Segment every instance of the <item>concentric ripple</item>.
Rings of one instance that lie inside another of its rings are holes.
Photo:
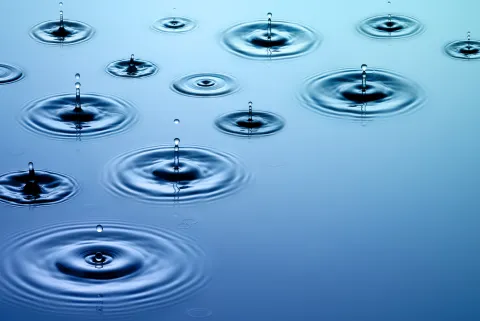
[[[4,64],[0,63],[0,85],[12,83],[17,81],[23,78],[23,72],[17,67],[8,64]]]
[[[155,21],[152,27],[155,30],[163,32],[185,32],[193,30],[197,26],[196,22],[188,18],[180,17],[166,17]]]
[[[106,68],[106,72],[111,75],[119,77],[140,78],[151,76],[157,73],[158,67],[153,63],[149,61],[138,59],[134,59],[132,64],[131,59],[125,59],[112,62]]]
[[[454,58],[467,60],[480,59],[480,41],[473,40],[469,41],[455,41],[450,43],[445,46],[445,52],[450,56]]]
[[[226,75],[214,73],[202,73],[198,74],[188,75],[177,80],[172,83],[171,88],[178,93],[189,96],[202,97],[224,96],[236,92],[239,88],[236,80],[232,77]]]
[[[242,136],[261,136],[274,134],[284,128],[285,122],[283,118],[273,113],[264,111],[253,111],[251,118],[248,111],[237,111],[222,115],[215,120],[215,126],[221,131],[228,134]]]
[[[37,41],[48,44],[60,44],[67,45],[80,43],[89,40],[95,33],[94,28],[85,23],[77,21],[68,20],[64,20],[64,27],[61,29],[59,21],[48,21],[37,24],[30,30],[30,36]]]
[[[28,130],[53,137],[57,138],[66,139],[80,136],[84,138],[90,138],[103,136],[124,131],[133,123],[137,120],[137,112],[131,104],[119,98],[109,96],[94,94],[81,94],[81,111],[75,111],[76,99],[74,95],[62,94],[61,95],[51,96],[34,101],[28,104],[24,109],[20,121]]]
[[[236,25],[225,31],[222,37],[222,42],[229,51],[243,57],[255,59],[278,59],[293,58],[310,52],[316,48],[320,43],[320,36],[311,29],[301,25],[289,22],[281,21],[274,21],[271,25],[271,33],[269,38],[268,26],[266,21],[255,21]]]
[[[365,92],[362,88],[362,71],[353,69],[347,69],[314,76],[306,81],[305,86],[300,98],[307,107],[318,112],[329,116],[350,118],[362,120],[395,115],[412,111],[421,106],[425,99],[423,92],[419,86],[404,77],[389,71],[378,69],[367,72],[367,84]]]
[[[241,163],[232,155],[200,147],[180,147],[179,156],[179,168],[175,169],[173,146],[159,146],[133,151],[123,155],[110,162],[106,171],[104,179],[107,188],[117,195],[131,197],[137,200],[159,203],[166,203],[177,202],[188,203],[198,201],[209,201],[230,194],[239,189],[250,179]]]
[[[417,20],[411,17],[399,15],[393,15],[390,17],[387,15],[382,15],[368,18],[361,22],[357,27],[358,31],[368,36],[375,38],[403,38],[412,36],[423,32],[424,26]]]
[[[74,179],[65,175],[46,171],[35,171],[35,182],[32,182],[28,171],[22,172],[14,172],[5,174],[0,176],[0,201],[14,205],[48,205],[62,202],[74,196],[78,191],[78,185]]]
[[[96,231],[95,224],[68,224],[51,226],[16,235],[2,246],[1,255],[0,299],[16,305],[21,305],[39,310],[61,314],[77,314],[82,315],[95,314],[100,297],[103,311],[109,315],[129,314],[136,311],[160,308],[180,302],[203,287],[208,281],[207,268],[204,252],[190,239],[169,230],[112,222],[104,225],[105,229],[101,234]]]

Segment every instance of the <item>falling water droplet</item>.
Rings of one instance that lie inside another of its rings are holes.
[[[80,74],[78,73],[77,72],[75,76],[76,80],[79,80],[80,78]]]
[[[175,146],[178,147],[179,143],[180,143],[180,139],[179,138],[175,138],[174,141]]]
[[[104,258],[102,253],[100,252],[96,252],[94,258],[95,261],[97,262],[101,262],[103,259]]]
[[[96,231],[100,233],[103,232],[103,226],[99,224],[99,225],[96,226]]]
[[[271,12],[267,13],[268,20],[269,19],[273,18],[272,17],[272,13]]]
[[[31,180],[35,178],[35,172],[33,162],[29,162],[28,165],[29,176]]]
[[[179,119],[175,119],[174,122],[174,124],[179,124],[180,122],[180,120]]]
[[[81,83],[80,82],[76,82],[75,85],[76,89],[80,89],[81,85]]]
[[[249,119],[247,120],[252,121],[252,106],[253,104],[250,100],[249,105]]]
[[[366,72],[368,66],[366,64],[362,64],[361,67],[362,71],[365,72]]]
[[[469,30],[467,33],[467,40],[470,41],[471,39],[471,35]]]

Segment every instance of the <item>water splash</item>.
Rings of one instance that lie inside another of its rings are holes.
[[[194,74],[183,77],[173,82],[171,86],[172,90],[180,94],[197,97],[206,97],[223,96],[231,94],[235,92],[239,89],[236,79],[228,75],[213,73],[203,73],[199,74]]]
[[[450,57],[458,59],[467,60],[471,60],[480,59],[480,41],[471,39],[471,34],[469,30],[467,33],[467,39],[465,42],[464,40],[456,41],[451,42],[445,46],[444,50]]]
[[[308,53],[314,50],[321,42],[321,38],[319,34],[307,27],[294,23],[282,21],[271,21],[271,13],[269,13],[267,23],[263,20],[239,24],[230,28],[223,33],[222,42],[227,50],[242,57],[254,59],[281,59],[297,57]]]
[[[103,180],[108,190],[120,196],[148,202],[170,204],[172,200],[179,201],[183,204],[201,201],[210,201],[230,194],[242,188],[248,181],[250,177],[238,159],[232,155],[201,147],[185,147],[179,148],[179,141],[175,140],[175,144],[172,152],[172,145],[147,148],[130,152],[116,158],[109,163]]]
[[[423,91],[418,85],[402,76],[392,72],[380,69],[376,69],[370,72],[367,83],[366,65],[362,65],[362,69],[347,69],[314,76],[305,81],[304,89],[299,97],[305,106],[317,112],[330,116],[346,118],[357,120],[367,120],[379,117],[384,117],[413,111],[423,105],[425,98]]]
[[[384,15],[371,17],[364,20],[357,25],[357,30],[363,34],[373,38],[404,38],[413,36],[422,33],[425,28],[419,21],[414,18],[405,16],[388,14],[389,15]]]
[[[159,19],[153,23],[152,28],[157,31],[164,32],[178,33],[182,33],[190,31],[196,28],[197,24],[194,20],[188,18],[182,17],[178,17],[175,15],[173,16]],[[173,10],[175,11],[175,7]]]
[[[0,201],[13,205],[49,205],[62,202],[74,196],[79,190],[77,182],[72,178],[65,175],[46,171],[35,171],[33,162],[28,162],[28,171],[23,171],[7,173],[0,176]]]
[[[285,123],[284,119],[278,115],[270,112],[257,110],[253,111],[253,103],[249,101],[249,106],[248,111],[238,111],[232,112],[222,115],[216,119],[214,123],[217,129],[227,134],[239,136],[245,136],[249,137],[254,136],[264,136],[273,134],[279,131],[284,127]]]
[[[118,60],[113,62],[107,65],[106,70],[107,73],[113,76],[121,77],[134,78],[142,78],[151,76],[155,75],[158,71],[158,67],[152,62],[135,58],[134,54],[132,54],[129,59]]]
[[[76,73],[75,77],[77,81],[75,84],[75,95],[64,94],[46,97],[29,103],[23,110],[20,120],[21,124],[28,130],[56,138],[63,139],[78,138],[80,134],[83,138],[95,138],[125,131],[137,120],[137,113],[134,107],[129,103],[119,98],[110,96],[94,94],[81,94],[80,91],[81,86],[80,81],[80,74]]]
[[[92,38],[95,32],[92,26],[85,23],[77,21],[67,20],[64,19],[63,4],[62,2],[58,3],[60,8],[59,13],[59,21],[48,21],[40,23],[31,28],[30,32],[30,36],[34,39],[42,43],[49,44],[56,44],[69,45],[76,44],[87,41]]]
[[[1,263],[0,300],[41,311],[63,314],[87,316],[91,313],[96,313],[99,305],[99,293],[109,293],[101,298],[101,307],[111,316],[127,315],[172,305],[182,301],[205,286],[209,278],[204,252],[194,241],[167,229],[140,226],[115,222],[106,222],[109,230],[99,234],[92,227],[93,223],[54,225],[19,234],[10,239],[2,246],[1,253],[3,259]]]

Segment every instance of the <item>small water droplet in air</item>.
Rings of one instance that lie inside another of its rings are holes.
[[[80,78],[80,74],[78,73],[77,72],[75,76],[76,80],[79,80]]]
[[[368,66],[366,64],[362,64],[361,67],[362,71],[366,72]]]
[[[29,172],[31,172],[35,169],[34,168],[33,162],[29,162],[28,164]]]
[[[467,34],[467,40],[470,41],[471,39],[470,31],[468,31]]]
[[[103,232],[103,226],[99,224],[99,225],[96,226],[96,231],[100,233],[101,232]]]
[[[178,146],[180,142],[180,139],[179,138],[175,138],[174,140],[175,146]]]
[[[63,2],[59,2],[59,6],[62,7],[63,6]]]
[[[80,82],[76,82],[75,85],[76,88],[79,89],[80,89],[81,85]]]
[[[180,122],[180,120],[179,119],[175,119],[174,122],[174,124],[179,124]]]
[[[267,13],[268,20],[269,19],[273,18],[272,17],[272,13],[271,12]]]

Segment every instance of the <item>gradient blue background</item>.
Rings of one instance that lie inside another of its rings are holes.
[[[27,33],[35,23],[58,18],[58,1],[0,1],[0,62],[22,66],[27,77],[14,85],[0,86],[0,173],[24,169],[30,160],[39,168],[70,174],[81,183],[82,192],[70,201],[50,207],[16,208],[0,203],[0,243],[14,233],[60,222],[118,220],[174,229],[186,218],[199,221],[191,229],[178,231],[194,237],[205,250],[212,266],[210,285],[186,301],[169,308],[137,314],[131,320],[189,320],[186,309],[200,307],[213,310],[209,320],[236,321],[248,320],[425,321],[480,320],[479,160],[478,144],[480,112],[478,96],[479,62],[454,61],[441,51],[447,42],[465,38],[469,29],[473,38],[480,38],[477,4],[473,0],[450,1],[392,0],[391,10],[385,1],[262,1],[254,0],[232,1],[63,1],[64,18],[83,21],[97,28],[95,37],[85,44],[62,47],[38,44]],[[170,144],[177,135],[184,145],[203,145],[236,154],[254,175],[254,180],[239,193],[210,204],[203,203],[175,208],[150,205],[110,195],[100,183],[106,162],[124,152],[159,144]],[[365,126],[342,119],[329,119],[302,107],[296,97],[306,77],[336,69],[358,67],[363,63],[397,72],[420,84],[427,94],[427,103],[416,113],[370,122]],[[83,142],[54,140],[25,131],[16,121],[26,102],[55,93],[74,92],[75,72],[81,73],[82,91],[116,95],[135,103],[142,120],[127,133]],[[265,18],[269,10],[275,19],[307,24],[323,35],[324,41],[316,51],[299,59],[265,62],[239,58],[220,47],[220,33],[235,23]],[[222,134],[213,127],[213,118],[228,111],[246,108],[251,99],[255,108],[274,111],[286,118],[288,124],[280,134],[260,139],[241,139]],[[236,76],[243,90],[222,98],[198,99],[178,95],[168,88],[173,79],[195,72],[220,72]],[[354,26],[366,17],[391,11],[415,17],[426,25],[424,34],[404,40],[374,40],[358,34]],[[141,80],[116,79],[104,72],[107,63],[131,55],[157,63],[161,69],[156,76]],[[154,20],[171,14],[174,6],[178,15],[197,19],[198,28],[186,34],[164,34],[149,29]],[[5,320],[65,320],[65,316],[40,314],[27,308],[0,304],[0,313]],[[90,317],[100,318],[93,305]],[[180,125],[173,125],[174,118],[182,120]]]

